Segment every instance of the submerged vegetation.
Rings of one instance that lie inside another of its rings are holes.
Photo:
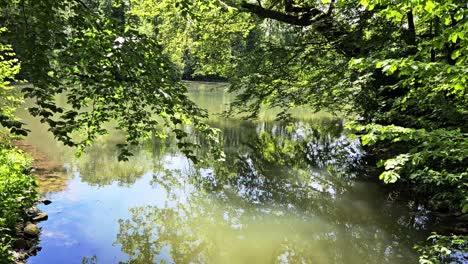
[[[409,189],[434,214],[440,217],[443,233],[429,238],[435,245],[419,248],[422,263],[445,261],[453,256],[453,251],[466,251],[468,227],[468,94],[468,8],[464,0],[428,0],[406,1],[366,0],[257,0],[136,0],[96,1],[86,0],[44,1],[30,0],[12,1],[0,0],[0,26],[3,33],[0,49],[0,124],[16,134],[28,133],[24,125],[13,118],[12,110],[18,102],[9,83],[18,74],[34,85],[23,89],[24,95],[37,103],[28,111],[49,125],[51,134],[65,144],[84,152],[101,135],[109,133],[107,127],[112,126],[124,132],[125,138],[118,146],[120,150],[119,159],[125,160],[132,155],[131,147],[150,137],[167,138],[169,133],[175,136],[179,148],[194,161],[212,165],[230,159],[221,152],[219,131],[205,123],[207,113],[189,99],[181,77],[210,76],[230,81],[230,90],[237,96],[226,115],[240,113],[249,118],[256,118],[263,107],[282,109],[277,118],[291,122],[290,109],[299,106],[316,111],[324,110],[342,115],[349,121],[347,126],[364,145],[373,165],[381,168],[379,179],[386,183]],[[294,153],[308,146],[262,133],[255,143],[263,160],[273,164],[294,164]],[[188,125],[202,134],[203,138],[194,138],[188,129]],[[209,145],[209,153],[199,152],[201,143]],[[58,102],[59,95],[66,95],[66,103]],[[19,72],[19,60],[23,70]]]

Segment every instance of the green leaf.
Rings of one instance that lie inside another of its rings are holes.
[[[430,0],[426,2],[424,9],[428,12],[432,14],[434,12],[434,8],[436,7],[435,3],[432,1]]]
[[[458,38],[458,32],[454,32],[456,33],[453,33],[449,36],[448,40],[452,42],[452,43],[456,43]]]
[[[458,49],[459,50],[454,50],[456,51],[452,52],[451,57],[454,61],[456,59],[461,55],[461,51]]]
[[[384,171],[379,177],[379,179],[384,181],[384,182],[388,184],[389,183],[395,183],[400,177],[400,175],[393,171]]]

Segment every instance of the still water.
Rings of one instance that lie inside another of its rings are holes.
[[[299,109],[292,111],[298,121],[288,124],[273,121],[273,111],[263,111],[257,121],[249,121],[223,118],[215,114],[227,109],[226,104],[233,98],[225,92],[226,87],[222,85],[190,83],[190,97],[211,113],[210,124],[223,130],[223,139],[226,162],[196,167],[178,151],[172,138],[147,140],[134,150],[135,156],[125,163],[118,162],[115,146],[122,138],[117,132],[102,138],[82,157],[76,159],[73,149],[64,147],[50,136],[38,121],[23,115],[33,132],[26,140],[63,168],[60,180],[66,183],[49,189],[45,182],[40,191],[54,203],[40,208],[49,215],[49,220],[40,224],[42,231],[40,244],[42,251],[27,261],[32,264],[48,263],[262,263],[416,263],[417,257],[412,248],[415,243],[423,240],[426,234],[424,216],[417,215],[414,203],[403,199],[374,182],[362,180],[362,153],[358,141],[346,138],[341,119],[322,113],[315,114]]]

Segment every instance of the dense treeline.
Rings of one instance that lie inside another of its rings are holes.
[[[453,0],[388,1],[384,0],[339,1],[333,0],[264,0],[252,1],[230,0],[172,0],[94,1],[78,0],[56,1],[0,1],[1,25],[9,30],[3,39],[14,47],[25,73],[35,86],[24,90],[26,96],[36,100],[38,106],[29,110],[50,125],[52,133],[65,144],[85,149],[97,136],[107,133],[103,125],[115,119],[118,128],[127,133],[126,143],[121,145],[121,160],[130,154],[128,145],[136,144],[162,123],[173,131],[185,153],[194,160],[205,158],[196,155],[197,145],[188,139],[181,125],[192,124],[206,135],[211,146],[217,146],[217,132],[202,121],[206,114],[186,97],[186,89],[180,82],[181,76],[209,76],[226,78],[231,84],[231,91],[239,94],[229,113],[246,113],[254,119],[263,106],[283,108],[278,118],[289,119],[288,109],[298,106],[341,113],[349,120],[348,127],[356,132],[382,169],[380,177],[385,183],[400,183],[410,187],[414,194],[424,197],[427,208],[454,221],[453,228],[447,233],[466,233],[468,206],[468,143],[467,139],[468,99],[467,93],[468,59],[468,9],[465,1]],[[434,236],[431,241],[443,243],[422,249],[421,261],[437,261],[430,256],[451,255],[447,247],[460,248],[468,246],[465,238]],[[20,123],[1,116],[0,123],[18,133],[25,133]],[[57,106],[54,96],[66,92],[69,106]],[[212,155],[218,160],[223,154],[213,147]],[[156,132],[159,137],[166,137],[162,132]]]

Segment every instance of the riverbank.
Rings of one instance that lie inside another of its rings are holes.
[[[39,156],[35,154],[30,155],[33,151],[20,141],[12,141],[7,135],[2,135],[0,142],[0,263],[24,263],[28,257],[34,255],[41,249],[38,245],[41,230],[36,224],[49,218],[37,208],[38,203],[50,204],[49,200],[40,200],[38,184],[38,180],[41,181],[41,177],[36,178],[33,168],[40,168],[40,170],[48,170],[48,166],[40,159],[35,159]],[[47,174],[41,174],[45,179]]]
[[[24,152],[11,145],[9,139],[3,138],[0,142],[0,238],[0,263],[10,263],[20,261],[26,257],[24,253],[29,254],[31,249],[36,242],[40,230],[30,221],[35,210],[34,209],[39,197],[36,189],[38,184],[34,176],[30,174],[31,160]]]

